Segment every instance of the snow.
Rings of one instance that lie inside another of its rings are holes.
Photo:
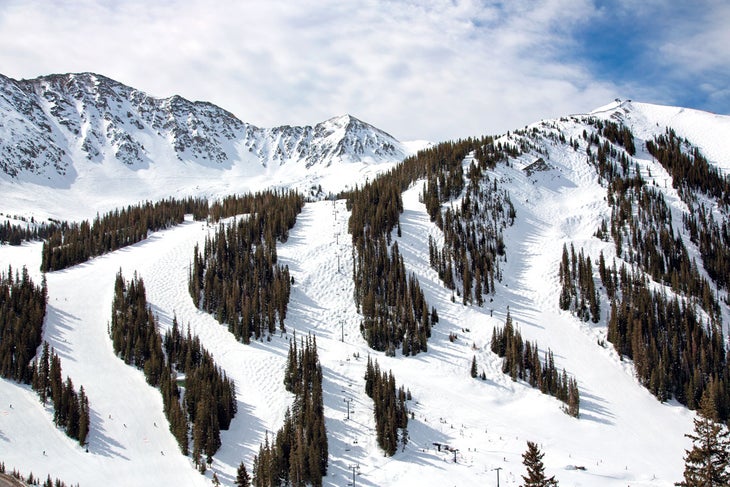
[[[594,170],[585,164],[585,146],[576,152],[566,146],[547,145],[549,169],[526,176],[517,160],[511,167],[499,166],[492,174],[508,189],[517,213],[515,225],[506,231],[507,261],[502,263],[504,279],[482,307],[455,304],[428,263],[428,234],[441,243],[442,237],[419,201],[420,182],[403,194],[402,237],[396,237],[408,270],[417,275],[429,303],[438,309],[440,321],[434,328],[428,351],[413,357],[388,357],[367,347],[359,331],[360,319],[352,299],[352,250],[344,201],[307,203],[286,243],[278,245],[280,263],[288,265],[295,282],[286,322],[287,333],[244,346],[211,316],[196,309],[187,292],[187,275],[193,248],[213,230],[204,223],[188,221],[174,228],[153,234],[148,240],[69,269],[48,274],[49,306],[43,336],[60,354],[64,372],[86,390],[93,411],[88,453],[53,426],[51,414],[27,387],[0,379],[0,457],[8,467],[83,485],[209,485],[213,470],[224,485],[232,485],[240,460],[250,467],[260,443],[278,429],[293,398],[283,387],[283,372],[289,340],[315,333],[324,375],[324,398],[330,454],[327,487],[349,483],[355,466],[357,485],[388,486],[496,485],[497,468],[502,486],[519,486],[524,469],[520,459],[528,439],[541,445],[548,474],[568,486],[670,486],[680,479],[694,413],[675,403],[660,403],[639,384],[629,363],[598,342],[606,336],[605,320],[597,325],[585,323],[558,308],[558,264],[564,243],[583,249],[595,261],[602,250],[610,263],[614,245],[592,238],[597,227],[610,211]],[[121,269],[128,280],[135,272],[144,279],[148,298],[164,332],[175,315],[183,328],[189,326],[236,384],[239,412],[222,436],[223,445],[206,475],[198,473],[189,459],[181,455],[164,419],[160,394],[145,383],[142,373],[115,358],[107,332],[115,274]],[[578,379],[581,395],[581,418],[576,420],[562,412],[560,402],[501,373],[501,360],[488,349],[493,327],[503,325],[508,308],[524,337],[554,351],[556,363]],[[368,353],[412,392],[409,444],[392,458],[384,457],[375,442],[372,402],[364,393],[364,373]],[[729,164],[727,146],[718,142],[713,115],[633,103],[605,107],[602,117],[619,110],[646,138],[657,122],[667,119],[692,140],[692,116],[707,138],[702,148],[715,164]],[[222,179],[198,179],[183,165],[180,177],[191,177],[186,189],[216,195],[303,177],[272,170],[236,183]],[[40,243],[0,247],[0,267],[27,265],[33,278],[39,281]],[[62,195],[43,203],[29,197],[24,215],[32,212],[86,216],[97,200],[66,205]],[[322,180],[361,182],[372,174],[348,167],[321,173]],[[151,173],[149,187],[127,188],[129,203],[161,194],[150,190],[167,182]],[[580,138],[584,125],[567,120],[556,125],[567,137]],[[474,355],[487,380],[471,379],[468,368]],[[439,452],[433,443],[448,444],[459,452]],[[99,180],[98,194],[116,191]],[[641,160],[655,175],[660,173],[651,160]],[[124,182],[119,182],[119,198],[125,194]]]
[[[730,133],[730,116],[714,114],[709,112],[687,108],[660,105],[629,101],[624,102],[616,102],[596,110],[592,114],[603,117],[613,116],[627,124],[637,138],[646,141],[664,133],[666,127],[672,127],[679,137],[687,138],[692,144],[700,147],[703,154],[710,162],[715,164],[727,174],[730,170],[730,146],[727,141]]]

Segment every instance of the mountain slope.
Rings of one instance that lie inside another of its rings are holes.
[[[594,133],[593,119],[622,120],[633,129],[638,149],[635,159],[643,174],[655,180],[679,222],[685,207],[670,184],[663,184],[667,173],[641,146],[642,142],[665,132],[659,115],[670,110],[677,130],[704,150],[689,131],[698,124],[710,130],[729,118],[635,103],[619,103],[595,113],[539,122],[495,142],[524,147],[522,154],[488,172],[489,178],[508,191],[517,214],[514,225],[505,230],[506,261],[500,263],[503,277],[482,307],[455,302],[429,264],[428,235],[440,246],[444,239],[420,200],[421,180],[404,193],[400,237],[394,233],[408,270],[417,276],[429,303],[438,308],[440,320],[428,342],[428,351],[414,357],[390,356],[369,350],[360,333],[360,317],[353,302],[352,247],[346,231],[348,214],[344,201],[307,203],[286,243],[277,246],[280,262],[289,266],[294,280],[286,333],[246,346],[239,343],[214,318],[196,309],[188,295],[186,278],[194,244],[201,244],[212,229],[195,221],[155,234],[145,242],[48,276],[50,310],[43,335],[61,354],[64,371],[87,390],[94,413],[89,454],[54,429],[51,417],[28,390],[8,381],[0,380],[1,395],[15,406],[0,405],[0,443],[5,464],[44,476],[46,472],[72,483],[120,485],[209,484],[211,473],[203,478],[177,450],[162,420],[159,395],[145,384],[141,374],[114,357],[106,333],[115,273],[121,268],[126,276],[136,271],[145,281],[149,298],[163,328],[171,325],[173,315],[193,331],[237,385],[239,410],[211,467],[225,485],[232,485],[239,460],[250,466],[261,442],[279,427],[292,398],[281,382],[290,338],[316,333],[324,377],[324,398],[330,449],[330,469],[324,485],[340,485],[351,481],[354,466],[357,485],[495,485],[498,468],[501,485],[519,485],[525,471],[520,461],[528,440],[540,443],[548,473],[567,486],[670,486],[681,478],[684,449],[690,446],[683,434],[691,431],[693,413],[672,400],[662,404],[639,383],[630,360],[622,360],[606,340],[608,301],[603,298],[599,323],[584,322],[558,306],[560,287],[558,271],[563,243],[583,249],[596,263],[601,250],[609,261],[616,255],[615,244],[594,237],[603,219],[611,216],[604,185],[587,158],[583,131]],[[502,373],[501,361],[489,348],[493,328],[503,324],[508,310],[525,337],[553,350],[558,367],[563,367],[578,379],[581,392],[581,416],[578,420],[563,413],[560,402]],[[364,372],[368,353],[412,392],[409,444],[390,459],[376,447],[371,401],[364,393]],[[19,248],[0,247],[0,266],[27,264],[38,281],[39,244],[27,244]],[[730,146],[717,142],[710,162],[722,168],[730,164]],[[487,380],[471,379],[468,370],[473,356]],[[226,191],[224,181],[209,182],[211,191]],[[439,450],[433,443],[447,444],[458,452]],[[44,457],[38,447],[39,439],[51,455]],[[691,250],[695,248],[684,233],[679,234]],[[349,421],[345,399],[352,400]],[[471,157],[462,164],[469,171]],[[459,198],[445,205],[459,206]],[[579,141],[577,151],[568,141]]]
[[[26,200],[41,189],[47,194],[47,205],[39,205],[49,216],[66,218],[53,210],[75,204],[78,210],[90,207],[103,211],[125,203],[131,197],[139,200],[178,195],[210,194],[219,181],[226,181],[226,193],[246,191],[272,182],[280,186],[295,186],[302,191],[319,190],[337,192],[363,178],[386,169],[410,153],[409,148],[388,134],[349,115],[330,119],[314,126],[262,128],[240,121],[232,114],[210,103],[189,101],[178,96],[159,99],[100,75],[83,73],[50,76],[18,81],[0,75],[0,187],[8,189],[7,194],[24,194],[18,201],[7,201],[5,209],[21,212]],[[104,184],[101,192],[99,182],[111,180],[119,184]]]

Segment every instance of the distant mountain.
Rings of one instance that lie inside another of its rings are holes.
[[[35,79],[18,81],[0,75],[0,177],[67,188],[79,177],[94,173],[94,165],[103,165],[113,169],[115,165],[136,171],[167,163],[172,174],[184,163],[210,168],[230,169],[241,162],[263,166],[328,167],[336,163],[359,163],[372,164],[401,161],[408,153],[406,147],[389,134],[349,115],[333,118],[313,126],[260,128],[242,121],[226,110],[206,102],[192,102],[179,96],[159,99],[98,74],[83,73],[43,76]]]

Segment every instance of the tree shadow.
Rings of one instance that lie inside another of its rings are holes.
[[[607,402],[604,399],[584,390],[580,390],[580,419],[591,421],[611,426],[615,424],[612,420],[615,416],[606,406]]]
[[[46,309],[46,315],[44,329],[44,338],[55,351],[60,358],[71,361],[76,361],[71,352],[71,350],[65,337],[74,329],[70,322],[79,322],[79,318],[52,305],[48,305]],[[49,329],[52,325],[53,331],[50,337],[48,335]]]
[[[90,412],[91,422],[91,426],[87,440],[87,448],[89,453],[112,458],[121,458],[128,461],[131,460],[121,453],[124,449],[123,445],[104,433],[100,426],[103,422],[100,416],[92,407]]]
[[[233,485],[235,481],[236,470],[241,462],[245,464],[250,476],[252,476],[251,467],[253,457],[257,454],[266,433],[263,423],[253,412],[252,408],[239,400],[237,404],[237,412],[228,430],[221,430],[221,438],[222,446],[214,456],[213,468],[224,485]],[[229,467],[226,471],[234,472],[231,474],[227,473],[216,467],[216,464],[223,464]]]

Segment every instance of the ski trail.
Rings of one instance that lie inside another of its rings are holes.
[[[130,263],[152,258],[172,232],[184,227],[153,235],[149,240],[65,270],[47,274],[49,299],[43,337],[55,349],[62,361],[63,374],[71,377],[77,388],[83,385],[89,398],[92,414],[87,453],[81,458],[71,452],[54,451],[60,459],[69,454],[80,461],[61,461],[50,469],[54,475],[69,481],[93,478],[100,472],[106,472],[109,485],[156,485],[155,475],[160,475],[182,485],[205,485],[204,479],[181,454],[163,413],[161,395],[157,390],[147,385],[142,372],[126,364],[114,355],[108,332],[115,275],[120,268],[126,269],[126,277],[131,279]],[[80,450],[79,446],[68,440],[63,447],[67,450]],[[127,464],[135,465],[132,470]]]
[[[351,465],[366,466],[377,450],[374,433],[374,419],[372,415],[372,400],[365,395],[364,378],[368,348],[359,331],[360,322],[353,297],[351,236],[346,232],[349,215],[343,200],[308,203],[304,208],[286,243],[278,246],[279,263],[289,266],[294,282],[286,323],[299,339],[311,333],[316,336],[320,361],[323,371],[323,394],[329,445],[329,469],[327,477],[323,479],[324,485],[341,485],[351,478]]]

